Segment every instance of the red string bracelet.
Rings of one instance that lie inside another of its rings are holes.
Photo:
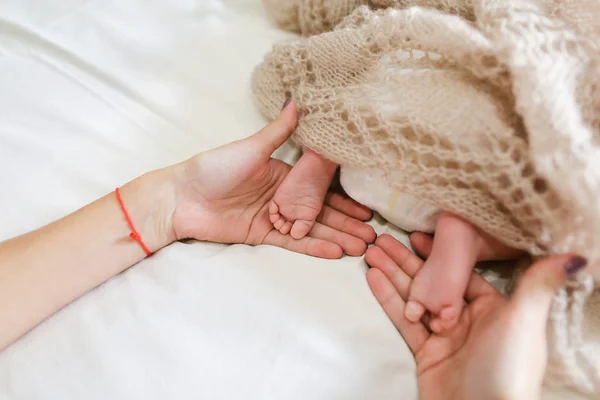
[[[130,216],[125,206],[121,196],[118,186],[115,191],[118,202],[130,228],[131,232],[129,236],[132,239],[138,242],[147,255],[148,256],[152,255],[152,253],[145,244],[142,239],[140,235],[135,228]]]

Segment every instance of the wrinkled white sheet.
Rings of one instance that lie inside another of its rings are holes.
[[[365,266],[361,258],[345,258],[339,261],[318,260],[270,247],[227,246],[195,242],[170,246],[67,307],[0,354],[0,399],[371,399],[415,398],[414,367],[409,351],[371,296],[364,278]],[[275,42],[287,36],[269,23],[258,0],[0,0],[0,240],[30,230],[64,215],[150,169],[160,167],[256,131],[265,123],[252,104],[249,83],[251,71]],[[279,154],[290,161],[295,156],[290,147]]]
[[[366,267],[361,258],[324,261],[269,247],[228,246],[196,242],[174,244],[79,299],[0,354],[0,399],[415,399],[414,363],[408,349],[374,300],[364,278]],[[251,71],[275,42],[287,36],[269,23],[258,0],[0,0],[0,240],[29,231],[72,211],[146,171],[173,163],[196,153],[242,137],[259,129],[265,123],[253,106],[248,84]],[[291,162],[297,155],[287,146],[278,155]],[[392,229],[376,222],[379,233]]]

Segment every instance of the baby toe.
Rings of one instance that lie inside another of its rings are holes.
[[[274,228],[280,231],[286,223],[285,219],[278,215],[278,219],[274,222],[273,223]]]
[[[429,328],[433,333],[437,333],[438,334],[443,332],[443,325],[442,320],[438,317],[434,317],[436,318],[432,318],[429,322]]]
[[[409,300],[405,307],[405,316],[407,320],[414,323],[418,322],[422,318],[425,313],[426,309],[422,304],[417,301],[413,300]]]
[[[285,235],[289,234],[292,227],[292,223],[288,221],[283,224],[279,230],[281,234]]]
[[[279,213],[279,207],[275,201],[273,200],[272,200],[269,205],[269,214],[273,215],[276,214],[278,215]]]
[[[450,330],[455,326],[459,319],[461,311],[460,307],[452,306],[447,306],[441,310],[439,315],[439,319],[441,323],[441,330]]]
[[[310,231],[315,222],[316,221],[298,220],[294,222],[291,228],[291,235],[294,239],[298,240],[304,238]]]

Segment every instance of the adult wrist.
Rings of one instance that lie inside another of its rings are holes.
[[[173,167],[166,168],[149,172],[126,184],[120,190],[124,205],[136,229],[147,248],[153,253],[177,240],[173,230],[172,220],[177,201],[177,176],[174,172]]]

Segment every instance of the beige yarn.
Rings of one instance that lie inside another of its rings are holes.
[[[285,98],[292,96],[298,105],[300,120],[294,139],[336,162],[369,173],[382,172],[395,189],[423,199],[462,216],[512,246],[526,250],[535,256],[571,251],[587,256],[596,275],[600,273],[600,3],[593,0],[264,0],[268,9],[283,26],[308,37],[277,45],[253,75],[253,88],[257,103],[266,116],[273,119]],[[583,306],[592,291],[593,281],[588,277],[557,296],[549,324],[552,337],[548,383],[571,386],[586,392],[600,392],[600,357],[597,344],[586,342],[582,336]]]

